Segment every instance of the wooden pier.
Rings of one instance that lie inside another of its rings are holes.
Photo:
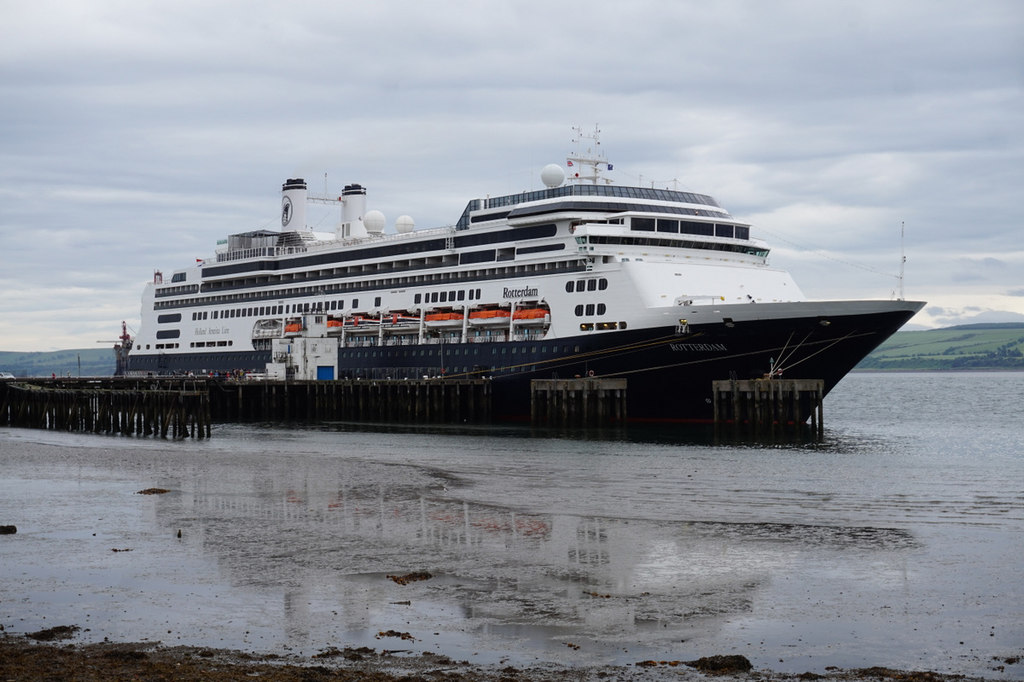
[[[250,422],[353,421],[391,423],[446,423],[487,422],[491,420],[491,384],[489,380],[349,380],[327,381],[258,381],[206,378],[131,378],[111,377],[90,379],[44,378],[0,381],[0,425],[83,432],[179,438],[209,438],[212,422]]]
[[[67,431],[180,438],[190,437],[202,439],[210,435],[210,403],[204,382],[175,380],[33,379],[34,380],[0,382],[0,425]]]
[[[209,391],[213,420],[221,422],[256,421],[320,421],[324,420],[413,423],[475,423],[491,421],[491,384],[489,380],[479,379],[453,380],[418,380],[256,381],[212,382]]]
[[[820,380],[766,378],[751,380],[722,380],[713,382],[714,421],[716,426],[730,424],[737,430],[744,429],[755,435],[761,435],[784,430],[801,429],[810,420],[812,432],[819,439],[823,437],[823,406],[824,382]]]
[[[241,380],[199,377],[98,378],[38,378],[0,381],[0,425],[84,432],[179,438],[209,438],[212,423],[346,421],[374,423],[489,423],[492,419],[492,385],[489,379],[282,381]],[[758,379],[713,381],[714,420],[717,434],[730,425],[733,433],[757,436],[806,431],[806,422],[819,440],[823,437],[823,380]],[[627,380],[622,378],[584,378],[530,381],[531,421],[539,425],[597,427],[626,422]]]
[[[599,426],[611,423],[624,423],[626,418],[626,402],[627,380],[623,378],[587,378],[539,380],[531,380],[531,423],[564,426]]]

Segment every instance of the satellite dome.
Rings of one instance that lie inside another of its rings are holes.
[[[386,222],[384,214],[378,210],[369,210],[364,216],[363,221],[367,231],[374,234],[378,234],[383,232]]]
[[[395,224],[396,231],[401,234],[412,232],[415,225],[413,218],[407,215],[402,215],[397,218]]]
[[[558,164],[549,164],[541,170],[541,181],[549,188],[554,188],[560,186],[563,182],[565,178],[564,170]]]

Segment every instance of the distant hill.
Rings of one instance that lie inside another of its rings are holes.
[[[112,376],[115,369],[115,358],[112,348],[92,348],[42,352],[20,352],[0,351],[0,371],[10,372],[18,377],[48,376],[55,374],[66,376]]]
[[[933,330],[897,332],[856,366],[860,370],[1024,370],[1024,323],[987,323],[963,325]]]

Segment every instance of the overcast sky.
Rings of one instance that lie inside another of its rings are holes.
[[[772,247],[771,264],[789,269],[811,298],[890,298],[898,294],[901,224],[905,224],[905,297],[930,302],[911,324],[930,328],[978,321],[1024,321],[1024,3],[1017,0],[842,0],[484,1],[293,1],[0,0],[0,351],[87,348],[116,339],[122,319],[138,329],[142,287],[158,268],[166,273],[212,255],[217,241],[234,232],[277,227],[281,182],[300,175],[318,192],[356,181],[368,187],[368,206],[385,212],[390,230],[397,215],[410,214],[419,229],[452,224],[470,198],[539,188],[539,170],[549,162],[564,163],[574,125],[599,129],[614,181],[709,193]],[[311,214],[321,228],[331,229],[338,216]]]

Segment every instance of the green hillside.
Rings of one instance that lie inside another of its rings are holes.
[[[955,370],[1024,369],[1024,324],[1017,323],[963,325],[934,330],[898,332],[880,346],[859,364],[856,369],[885,370]]]
[[[115,357],[112,348],[93,348],[43,352],[18,352],[0,351],[0,371],[10,372],[18,377],[49,376],[53,374],[65,376],[111,376],[115,368]]]

